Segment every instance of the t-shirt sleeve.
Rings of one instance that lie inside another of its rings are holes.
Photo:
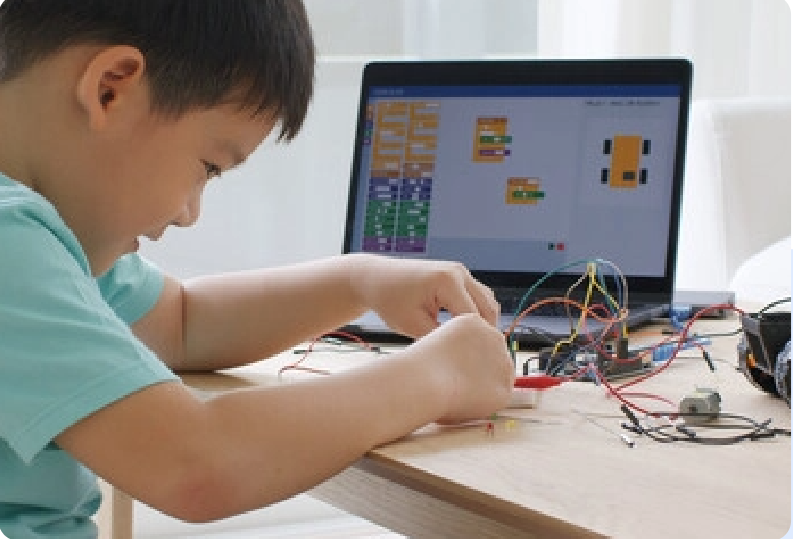
[[[111,403],[153,384],[179,379],[131,332],[128,324],[148,312],[162,290],[162,276],[151,266],[136,256],[125,258],[97,282],[57,235],[24,215],[15,219],[4,219],[0,228],[0,410],[0,437],[28,464],[54,437],[73,424]]]
[[[101,294],[116,314],[125,322],[130,325],[137,321],[153,308],[164,287],[164,276],[156,266],[136,254],[129,254],[120,258],[109,271],[97,280]]]

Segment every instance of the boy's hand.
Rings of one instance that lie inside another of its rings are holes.
[[[491,290],[473,278],[469,271],[461,264],[453,262],[409,260],[377,256],[363,256],[353,273],[352,284],[366,307],[375,311],[393,330],[412,337],[421,337],[439,326],[437,317],[440,310],[445,309],[455,316],[468,313],[478,314],[492,325],[496,326],[500,308]]]
[[[513,364],[502,333],[478,316],[466,314],[454,318],[405,349],[404,353],[409,356],[415,354],[430,377],[436,376],[439,394],[445,397],[444,414],[436,420],[442,423],[450,423],[476,419],[482,419],[507,406],[510,400],[515,376]]]

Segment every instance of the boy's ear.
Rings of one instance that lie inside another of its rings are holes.
[[[86,115],[91,129],[101,129],[106,126],[110,115],[124,106],[134,105],[144,87],[143,73],[145,66],[145,60],[142,54],[137,48],[119,45],[102,49],[90,59],[78,81],[77,90],[78,102]]]

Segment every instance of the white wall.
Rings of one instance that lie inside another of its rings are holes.
[[[202,218],[194,229],[169,231],[158,245],[145,244],[142,252],[176,275],[186,276],[233,269],[278,265],[341,252],[360,72],[366,59],[389,57],[429,58],[547,57],[686,56],[694,61],[694,93],[696,100],[731,97],[790,96],[790,7],[782,0],[516,0],[306,0],[319,48],[316,93],[303,132],[290,145],[276,145],[267,140],[241,169],[225,176],[207,190]],[[729,279],[726,268],[711,268],[688,259],[682,288],[699,287],[717,274],[719,287]],[[698,178],[688,178],[683,220],[688,230],[700,227],[692,197],[716,197],[719,192],[693,184]]]
[[[538,51],[540,55],[558,57],[681,56],[689,58],[694,66],[693,97],[697,99],[790,95],[791,91],[791,9],[786,0],[539,0],[539,34]]]
[[[530,56],[536,52],[536,0],[384,0],[309,0],[305,1],[314,30],[319,55],[315,94],[303,131],[291,144],[277,145],[267,139],[240,168],[211,183],[205,195],[199,224],[188,230],[171,229],[158,243],[145,243],[140,251],[174,275],[185,277],[221,271],[278,265],[341,253],[360,80],[364,62],[374,58],[442,58]]]

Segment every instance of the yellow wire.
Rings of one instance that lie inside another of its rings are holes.
[[[565,344],[572,344],[577,336],[585,321],[594,290],[598,290],[612,305],[616,305],[622,315],[623,307],[618,302],[597,280],[597,264],[593,262],[588,262],[586,270],[578,280],[569,288],[565,296],[568,300],[574,289],[582,283],[588,277],[589,283],[587,287],[585,297],[582,304],[583,308],[579,317],[578,324],[573,328],[569,337],[559,341],[555,344],[552,352],[552,356],[556,354],[561,346]],[[627,336],[627,329],[623,323],[622,328],[623,336]]]
[[[575,288],[589,276],[590,282],[586,293],[584,302],[582,304],[583,308],[580,314],[578,324],[573,328],[569,337],[563,340],[557,341],[552,351],[552,355],[556,355],[560,347],[564,344],[572,344],[578,335],[579,330],[583,325],[585,321],[587,311],[592,294],[593,282],[597,283],[594,278],[596,271],[596,266],[593,262],[588,262],[586,272],[569,288],[565,297],[569,299],[572,292]]]
[[[593,286],[608,300],[611,305],[616,305],[622,315],[622,308],[617,301],[608,291],[604,289],[596,279],[596,275],[590,274],[591,286]],[[623,323],[622,328],[623,337],[627,337],[627,328]]]

